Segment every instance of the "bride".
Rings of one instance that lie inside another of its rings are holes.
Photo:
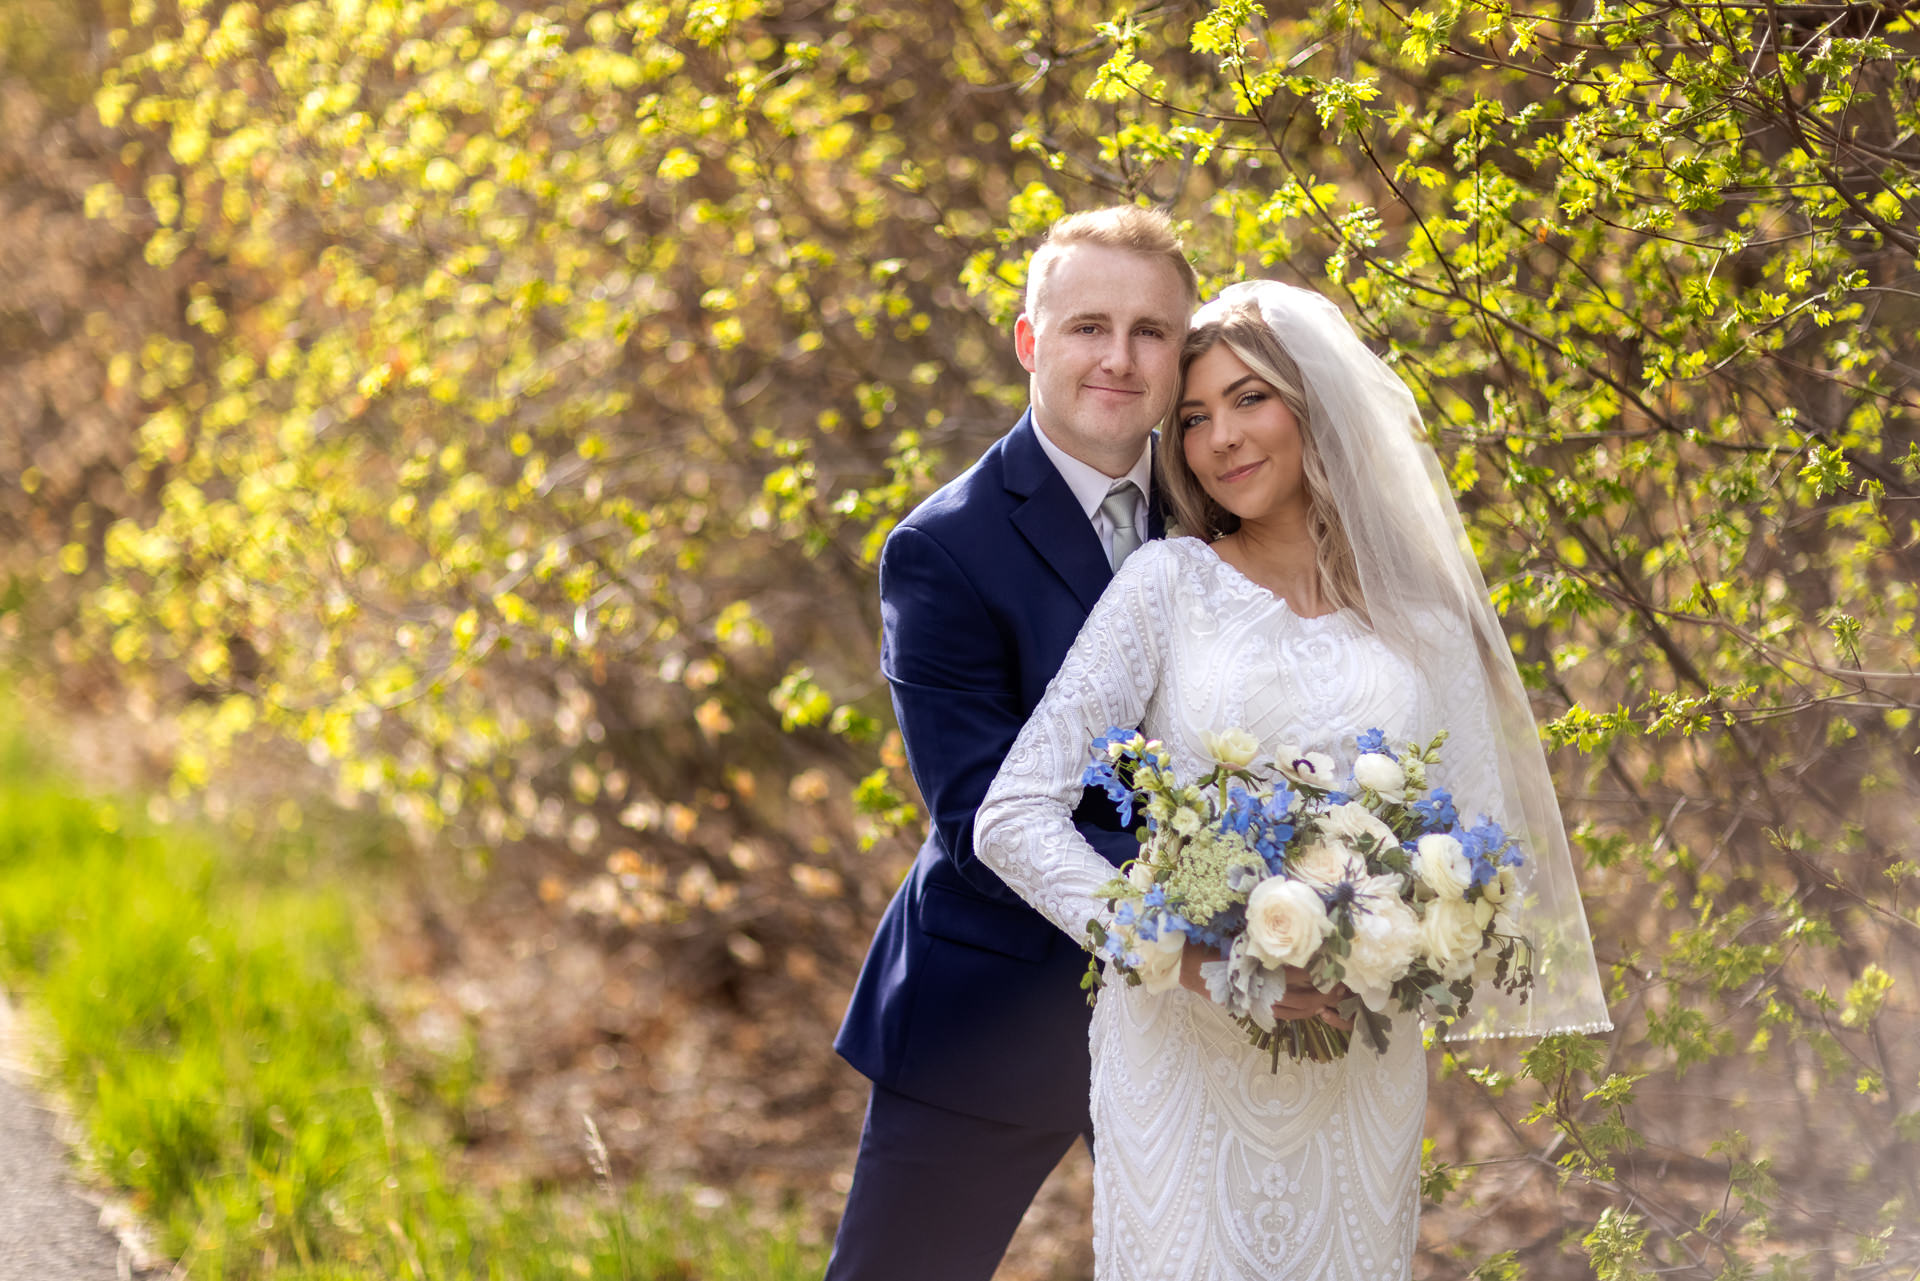
[[[1115,874],[1071,824],[1094,734],[1131,725],[1164,742],[1183,778],[1208,769],[1203,733],[1250,729],[1272,754],[1326,753],[1345,769],[1360,732],[1382,729],[1390,743],[1450,734],[1435,784],[1450,790],[1464,821],[1488,813],[1523,840],[1529,859],[1511,916],[1538,949],[1530,999],[1479,995],[1456,1036],[1531,1035],[1609,1026],[1557,807],[1522,685],[1409,392],[1321,296],[1271,281],[1231,286],[1197,313],[1183,356],[1183,387],[1155,457],[1162,497],[1188,536],[1144,544],[1120,569],[1009,755],[977,816],[976,852],[1020,894],[1083,946],[1090,922],[1112,923],[1099,889]],[[1100,990],[1090,1033],[1095,1160],[1094,1245],[1100,1281],[1225,1281],[1407,1278],[1415,1249],[1420,1141],[1427,1086],[1420,1029],[1411,1015],[1395,1015],[1389,1050],[1378,1055],[1357,1039],[1349,1056],[1329,1063],[1271,1061],[1208,995],[1199,970],[1213,955],[1188,942],[1183,986],[1160,992],[1113,982]],[[1276,1005],[1276,1016],[1332,1018],[1330,999],[1303,987]]]

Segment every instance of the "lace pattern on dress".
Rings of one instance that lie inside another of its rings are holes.
[[[1100,992],[1092,1026],[1096,1254],[1101,1281],[1382,1281],[1409,1276],[1417,1221],[1417,1172],[1427,1080],[1418,1027],[1403,1018],[1384,1058],[1362,1051],[1332,1065],[1283,1063],[1275,1074],[1222,1009],[1183,988],[1158,994],[1115,983]],[[1445,764],[1462,809],[1501,813],[1496,780],[1475,769],[1475,736],[1490,733],[1466,666],[1447,688],[1423,687],[1409,666],[1349,614],[1303,619],[1193,538],[1149,543],[1130,557],[1100,601],[990,790],[976,822],[978,856],[1029,902],[1082,944],[1088,919],[1108,920],[1097,892],[1115,873],[1071,825],[1092,738],[1112,725],[1137,726],[1164,742],[1182,774],[1204,768],[1201,733],[1238,725],[1271,746],[1284,742],[1351,762],[1354,735],[1377,726],[1392,740],[1425,738],[1444,725],[1455,733]],[[1435,644],[1452,643],[1436,623]]]

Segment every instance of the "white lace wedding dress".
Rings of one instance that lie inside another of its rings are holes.
[[[1157,994],[1116,982],[1101,989],[1091,1028],[1095,1176],[1094,1241],[1099,1281],[1388,1281],[1409,1276],[1417,1226],[1417,1181],[1427,1076],[1417,1020],[1398,1016],[1385,1057],[1357,1043],[1348,1058],[1327,1065],[1281,1059],[1277,1073],[1220,1006],[1183,988]],[[1282,743],[1331,754],[1345,772],[1357,733],[1379,727],[1393,743],[1451,730],[1443,766],[1487,760],[1472,744],[1489,731],[1471,652],[1460,644],[1459,679],[1429,689],[1350,613],[1303,619],[1196,539],[1182,537],[1143,545],[1119,571],[1003,765],[978,816],[978,855],[1028,901],[1082,944],[1088,919],[1110,917],[1096,893],[1114,874],[1071,824],[1092,737],[1114,726],[1137,726],[1167,744],[1177,772],[1190,778],[1209,769],[1200,735],[1233,727],[1248,729],[1270,749]],[[1493,780],[1456,769],[1432,781],[1462,797],[1492,797]]]

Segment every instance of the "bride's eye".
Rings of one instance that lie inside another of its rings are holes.
[[[1257,391],[1251,391],[1243,395],[1237,404],[1236,408],[1249,408],[1265,400],[1265,394]]]
[[[1183,432],[1198,426],[1204,419],[1204,414],[1193,414],[1179,418],[1179,426]]]

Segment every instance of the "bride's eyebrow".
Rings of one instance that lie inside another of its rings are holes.
[[[1219,394],[1224,397],[1230,395],[1247,383],[1264,381],[1256,374],[1250,373],[1245,375],[1224,387]],[[1180,401],[1175,408],[1180,408],[1190,405],[1196,405],[1202,403],[1198,398],[1188,397]]]

